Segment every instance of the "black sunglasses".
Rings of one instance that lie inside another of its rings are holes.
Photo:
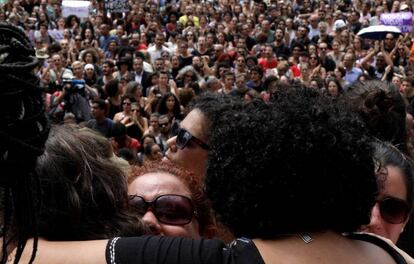
[[[381,216],[386,222],[393,224],[399,224],[405,222],[409,216],[410,210],[408,203],[404,200],[398,198],[392,197],[386,197],[376,202],[379,204],[379,208]]]
[[[182,128],[178,128],[176,140],[176,144],[179,149],[184,149],[191,140],[202,148],[206,150],[209,150],[209,146],[201,140],[192,135],[190,132]]]
[[[143,216],[149,210],[151,210],[158,220],[162,223],[172,225],[183,225],[187,224],[191,222],[193,217],[197,215],[195,208],[191,199],[185,196],[172,194],[167,194],[165,195],[161,195],[157,197],[151,201],[146,201],[143,197],[136,195],[129,195],[129,202],[130,206],[136,210],[139,215]]]

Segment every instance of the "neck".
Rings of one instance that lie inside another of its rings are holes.
[[[104,116],[100,116],[95,118],[98,123],[100,123],[104,121],[106,117]]]

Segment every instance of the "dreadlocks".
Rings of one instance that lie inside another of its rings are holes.
[[[16,255],[14,263],[18,262],[29,237],[34,237],[33,251],[30,263],[34,261],[37,245],[37,228],[36,218],[39,188],[39,181],[34,171],[37,157],[43,153],[44,144],[47,138],[49,130],[49,124],[44,111],[42,92],[39,86],[39,80],[33,71],[39,63],[34,54],[34,50],[24,32],[18,28],[9,24],[0,23],[0,146],[0,162],[2,170],[2,175],[0,179],[0,199],[2,218],[2,229],[3,243],[0,263],[5,263],[10,250],[16,246]]]

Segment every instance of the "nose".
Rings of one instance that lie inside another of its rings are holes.
[[[142,218],[142,219],[146,225],[147,224],[150,230],[153,235],[162,235],[162,229],[158,220],[152,211],[148,210]]]
[[[373,208],[371,214],[371,219],[369,224],[364,228],[366,231],[380,235],[385,235],[384,225],[384,221],[381,216],[378,204],[376,204]]]

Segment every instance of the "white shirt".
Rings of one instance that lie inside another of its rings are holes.
[[[161,47],[161,49],[157,49],[156,45],[153,45],[147,49],[147,51],[150,56],[151,63],[154,64],[156,60],[156,59],[161,58],[161,54],[164,50],[165,51],[169,52],[170,56],[172,54],[170,49],[164,46]]]

